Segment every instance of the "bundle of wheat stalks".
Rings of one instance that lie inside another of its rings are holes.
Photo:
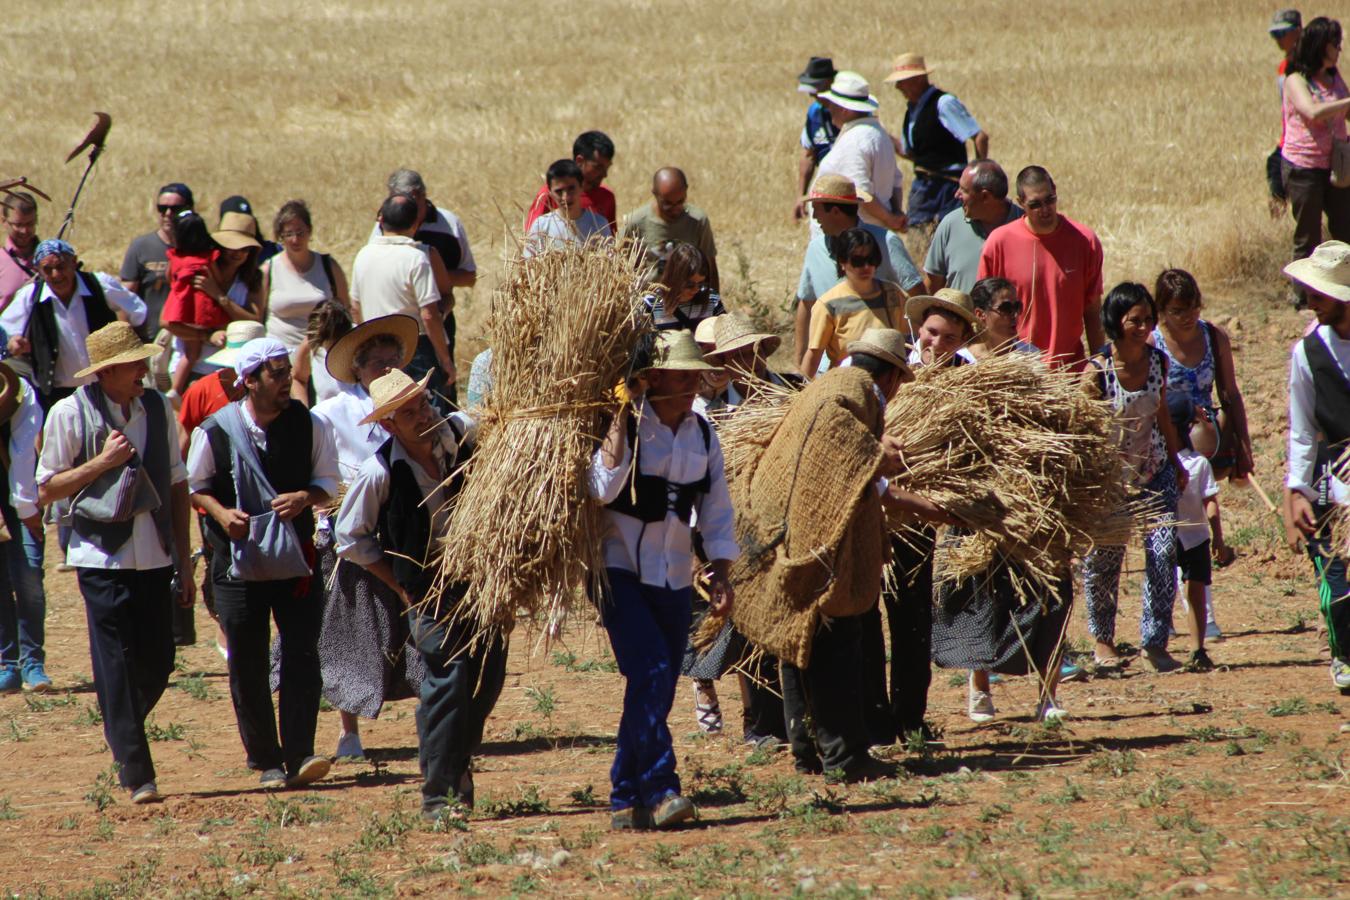
[[[1119,451],[1112,439],[1112,408],[1083,394],[1076,372],[1052,369],[1028,354],[1011,353],[982,360],[978,365],[920,369],[915,383],[904,387],[886,409],[887,430],[898,442],[905,470],[893,479],[906,489],[932,500],[971,526],[968,533],[943,543],[935,561],[935,579],[961,579],[987,571],[1000,555],[1020,563],[1023,574],[1045,586],[1055,585],[1072,555],[1085,553],[1097,544],[1125,544],[1148,516],[1145,505],[1129,499]]]
[[[508,632],[519,615],[555,617],[578,597],[578,588],[589,574],[602,574],[600,509],[588,496],[588,470],[604,411],[614,407],[613,388],[623,380],[638,338],[651,325],[638,299],[638,258],[632,248],[605,242],[571,246],[512,262],[509,276],[494,294],[488,325],[492,351],[491,386],[481,418],[476,449],[467,466],[463,487],[450,510],[433,597],[446,585],[465,584],[467,589],[457,606],[441,614],[468,619],[481,637]]]
[[[1018,562],[1027,579],[1043,586],[1055,585],[1070,557],[1100,544],[1124,544],[1150,517],[1144,504],[1129,499],[1118,449],[1111,440],[1111,407],[1082,393],[1076,373],[1050,369],[1033,356],[1017,353],[988,358],[977,365],[921,368],[914,383],[903,386],[886,410],[886,432],[897,440],[904,467],[890,482],[950,510],[968,526],[950,541],[940,541],[934,570],[936,579],[958,579],[986,572],[1001,557]],[[794,392],[768,387],[719,422],[719,434],[731,479],[762,450]],[[890,526],[903,537],[910,524],[897,519]],[[1019,591],[1025,597],[1034,593],[1029,582]]]
[[[1330,514],[1329,528],[1332,553],[1345,558],[1350,558],[1350,503],[1338,504]],[[1346,449],[1333,468],[1336,472],[1341,473],[1339,477],[1345,481],[1346,473],[1350,473],[1350,449]]]

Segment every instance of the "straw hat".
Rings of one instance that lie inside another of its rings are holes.
[[[772,355],[781,344],[781,338],[773,334],[758,331],[749,320],[739,315],[726,314],[717,318],[714,334],[715,340],[715,350],[707,354],[708,358],[715,359],[748,346],[757,346],[759,354],[764,357]]]
[[[1283,268],[1284,274],[1305,287],[1344,303],[1350,303],[1350,244],[1339,241],[1328,241],[1319,245],[1309,257],[1296,260]]]
[[[884,80],[887,83],[894,83],[916,77],[932,74],[935,70],[926,66],[923,55],[913,53],[904,53],[895,58],[891,71]]]
[[[671,329],[659,332],[654,343],[652,361],[643,371],[659,370],[682,371],[717,371],[721,368],[706,361],[692,334],[688,331]]]
[[[857,353],[875,357],[906,371],[911,370],[907,360],[908,348],[905,336],[898,330],[886,328],[872,328],[866,330],[858,339],[849,343],[846,348],[847,353],[851,355]]]
[[[74,378],[83,378],[110,366],[151,359],[159,354],[162,348],[155,344],[143,343],[130,324],[118,321],[109,324],[91,334],[87,340],[86,345],[91,365],[75,373]]]
[[[859,204],[872,201],[873,197],[865,191],[858,191],[853,181],[846,176],[834,174],[822,174],[815,179],[806,196],[802,198],[805,202],[820,201],[847,204]]]
[[[379,335],[389,335],[398,339],[403,349],[403,357],[398,368],[407,367],[415,352],[420,330],[418,320],[401,312],[368,320],[355,327],[332,346],[326,354],[326,364],[329,374],[338,381],[348,384],[358,383],[352,372],[355,356],[364,343]]]
[[[18,410],[22,396],[23,386],[18,375],[5,363],[0,362],[0,424],[9,421]]]
[[[238,212],[226,212],[222,217],[217,231],[211,233],[211,237],[217,244],[228,249],[260,248],[262,244],[257,240],[258,226],[256,219],[251,215]]]
[[[419,381],[415,381],[400,369],[395,369],[371,382],[370,393],[374,406],[373,411],[357,424],[366,425],[388,417],[402,405],[422,394],[430,379],[430,371]]]
[[[871,95],[869,83],[859,73],[851,71],[840,71],[836,75],[827,91],[819,92],[817,98],[852,111],[867,113],[876,112],[879,106],[877,98]]]
[[[695,342],[701,346],[707,344],[711,345],[716,343],[715,331],[717,322],[723,316],[712,316],[699,322],[694,331]]]
[[[205,359],[205,363],[226,368],[233,368],[240,348],[251,339],[265,336],[266,331],[262,323],[248,320],[234,320],[227,325],[225,347]]]
[[[909,298],[906,303],[905,312],[913,331],[917,331],[931,308],[937,307],[953,312],[965,320],[972,327],[972,334],[977,334],[982,330],[982,326],[974,311],[973,303],[969,295],[963,292],[948,288],[938,289],[934,295],[919,295]]]

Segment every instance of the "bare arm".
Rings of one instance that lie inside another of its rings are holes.
[[[902,213],[892,213],[883,206],[881,202],[874,198],[860,205],[860,212],[865,213],[880,222],[889,230],[902,232],[906,230],[908,222],[907,217]]]
[[[926,271],[922,273],[924,280],[925,290],[930,295],[946,286],[946,277],[940,274],[930,273]]]
[[[601,446],[601,458],[605,467],[612,470],[617,468],[622,462],[626,452],[627,430],[627,421],[632,409],[632,405],[625,402],[614,416],[609,429]]]
[[[809,338],[809,328],[811,312],[814,301],[798,300],[794,316],[794,358],[800,365],[808,348]]]
[[[883,506],[888,509],[910,514],[935,524],[956,524],[956,520],[952,515],[930,500],[919,495],[901,489],[891,484],[881,496]]]
[[[1219,378],[1216,386],[1219,400],[1224,410],[1233,423],[1235,436],[1238,443],[1234,475],[1244,477],[1254,471],[1254,460],[1244,399],[1236,380],[1231,341],[1222,328],[1212,327],[1216,354],[1219,358]]]
[[[190,499],[223,528],[232,540],[242,540],[247,537],[249,516],[240,509],[230,509],[223,506],[212,494],[205,492],[193,492]]]
[[[1169,463],[1174,467],[1177,477],[1177,493],[1184,491],[1189,478],[1189,474],[1179,458],[1180,444],[1178,435],[1167,406],[1166,388],[1165,384],[1159,388],[1159,408],[1156,414],[1156,424],[1164,439]]]
[[[292,374],[291,398],[306,406],[310,405],[308,388],[311,375],[312,363],[312,357],[308,337],[301,342],[296,351]]]
[[[988,157],[989,137],[987,133],[981,130],[972,139],[975,158],[978,160],[987,159]]]
[[[399,598],[405,610],[412,606],[413,601],[406,591],[397,581],[393,572],[392,566],[386,557],[382,556],[379,560],[363,566],[363,568],[390,588]]]
[[[445,373],[450,383],[454,383],[458,378],[453,361],[450,356],[445,331],[445,325],[438,308],[438,304],[432,303],[419,308],[419,314],[428,337],[432,344],[438,362]]]
[[[1290,76],[1285,78],[1284,89],[1285,98],[1301,116],[1309,120],[1318,121],[1334,116],[1350,109],[1350,97],[1328,102],[1319,102],[1313,97],[1305,79],[1301,76]]]
[[[331,259],[331,265],[333,276],[333,290],[335,299],[350,311],[352,307],[352,302],[345,273],[336,259]]]
[[[108,436],[100,453],[78,467],[57,473],[44,483],[38,485],[39,505],[46,506],[74,495],[104,473],[129,461],[135,450],[123,433],[114,430]]]
[[[811,380],[815,377],[824,354],[824,349],[808,349],[800,364],[800,369],[802,374],[806,379]]]
[[[189,525],[191,516],[188,499],[189,494],[186,480],[173,484],[171,490],[171,508],[175,547],[177,554],[176,564],[179,575],[181,594],[177,599],[180,606],[191,607],[195,599],[195,584],[192,575],[192,556]]]
[[[804,201],[800,199],[806,195],[810,185],[811,177],[816,167],[814,150],[810,148],[802,148],[798,163],[796,200],[794,204],[793,213],[794,220],[800,220],[806,217],[806,206]]]
[[[1084,328],[1088,343],[1088,355],[1090,356],[1098,352],[1107,342],[1101,315],[1101,296],[1090,297],[1085,304],[1083,316]]]
[[[475,286],[477,278],[476,271],[461,269],[455,269],[448,272],[446,278],[447,284],[451,287],[456,287],[471,288]]]

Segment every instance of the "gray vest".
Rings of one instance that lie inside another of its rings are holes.
[[[55,519],[107,553],[116,553],[132,536],[135,517],[143,511],[151,514],[163,548],[171,558],[175,557],[172,521],[170,467],[165,398],[157,392],[147,391],[141,399],[146,416],[147,439],[144,454],[136,452],[127,464],[105,472],[72,497],[54,504]],[[97,456],[113,428],[107,398],[97,383],[80,387],[73,396],[79,412],[81,446],[72,464],[74,468]]]

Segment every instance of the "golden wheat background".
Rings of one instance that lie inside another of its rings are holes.
[[[825,53],[870,78],[888,127],[899,129],[904,100],[881,82],[892,56],[907,49],[925,53],[939,85],[960,95],[992,137],[992,154],[1011,174],[1030,161],[1046,165],[1057,179],[1063,211],[1096,229],[1105,246],[1107,279],[1151,278],[1164,262],[1193,268],[1211,294],[1221,281],[1253,281],[1273,296],[1291,224],[1270,222],[1263,201],[1263,160],[1279,133],[1273,71],[1279,54],[1266,33],[1270,2],[978,2],[690,2],[476,3],[240,2],[213,4],[112,0],[104,3],[56,2],[8,22],[0,175],[30,175],[56,202],[42,208],[43,234],[54,233],[83,166],[60,162],[93,122],[92,110],[107,110],[115,120],[109,143],[81,203],[72,239],[89,266],[115,272],[129,239],[153,228],[153,192],[163,181],[185,180],[206,210],[234,192],[251,198],[269,235],[271,215],[283,200],[303,196],[316,214],[316,243],[348,265],[366,236],[389,170],[408,165],[424,173],[432,198],[464,218],[480,265],[480,288],[463,299],[461,352],[472,352],[504,249],[550,160],[567,155],[577,132],[598,127],[618,145],[610,180],[622,213],[646,201],[651,171],[665,163],[683,166],[691,178],[690,198],[712,217],[729,305],[785,302],[795,287],[807,230],[789,220],[804,97],[795,92],[795,76],[809,55]]]

